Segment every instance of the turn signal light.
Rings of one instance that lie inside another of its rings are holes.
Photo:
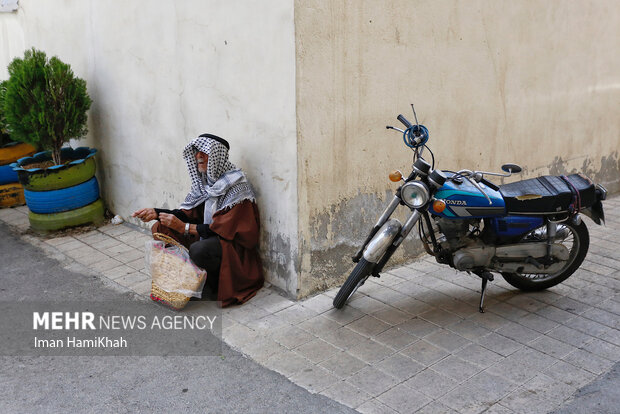
[[[435,200],[433,203],[433,210],[438,213],[440,213],[444,211],[446,207],[446,205],[444,201],[439,200]]]
[[[396,170],[394,171],[392,171],[389,175],[389,179],[393,182],[398,182],[403,179],[401,171]]]

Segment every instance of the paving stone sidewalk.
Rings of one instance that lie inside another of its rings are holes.
[[[331,303],[337,288],[302,301],[293,301],[266,286],[246,305],[224,309],[223,337],[227,343],[267,367],[278,372],[312,392],[320,393],[364,413],[546,413],[562,405],[578,389],[609,370],[620,358],[620,196],[604,201],[608,226],[600,228],[586,218],[591,237],[589,253],[580,269],[565,282],[546,291],[526,294],[513,288],[499,277],[488,288],[485,314],[478,313],[480,282],[478,278],[437,264],[429,257],[384,273],[381,278],[371,278],[342,310],[333,309]],[[150,278],[144,267],[144,243],[150,235],[127,225],[108,225],[85,234],[45,239],[47,249],[76,262],[137,293],[147,295],[150,289]],[[28,229],[27,207],[0,210],[0,220],[21,230]]]

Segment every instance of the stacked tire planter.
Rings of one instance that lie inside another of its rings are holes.
[[[38,153],[31,157],[22,158],[12,165],[19,178],[19,182],[23,185],[25,200],[30,211],[29,216],[30,225],[32,229],[41,232],[53,231],[69,227],[91,223],[99,224],[103,221],[104,205],[100,198],[98,181],[95,175],[96,167],[94,157],[98,150],[86,147],[73,148],[62,148],[61,153],[62,159],[73,160],[65,164],[49,167],[44,169],[38,168],[25,169],[21,166],[49,161],[51,157],[50,151]]]
[[[21,158],[31,155],[35,152],[35,148],[29,144],[23,143],[10,143],[0,148],[0,207],[12,207],[25,204],[23,186],[18,181],[18,174],[12,168],[10,164]]]

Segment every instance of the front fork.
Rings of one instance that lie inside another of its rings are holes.
[[[353,262],[356,263],[360,260],[366,247],[379,230],[386,222],[395,210],[401,201],[400,197],[397,195],[395,195],[390,203],[384,211],[371,231],[361,247],[357,253],[352,258]]]
[[[372,272],[373,276],[378,276],[389,259],[404,240],[416,224],[420,217],[420,212],[414,209],[403,225],[396,219],[388,220],[397,207],[401,202],[400,196],[395,195],[393,199],[382,214],[366,239],[364,243],[356,255],[352,258],[354,262],[358,262],[362,256],[368,261],[376,264]]]
[[[383,268],[388,261],[396,250],[399,247],[418,221],[420,217],[420,212],[417,210],[413,210],[411,214],[405,222],[401,229],[399,234],[395,237],[393,241],[385,251],[381,258],[373,269],[372,274],[374,276],[379,276],[379,274],[383,269]],[[366,250],[364,254],[366,257]]]

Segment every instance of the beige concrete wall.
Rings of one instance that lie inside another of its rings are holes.
[[[348,257],[354,252],[385,205],[389,193],[396,187],[387,180],[387,173],[394,168],[410,171],[411,155],[398,134],[385,130],[385,124],[399,125],[394,116],[401,112],[411,119],[410,103],[415,103],[420,122],[429,128],[438,168],[451,169],[465,168],[495,171],[505,162],[517,162],[525,168],[521,178],[580,170],[615,191],[620,190],[620,55],[616,52],[620,35],[620,13],[616,1],[450,1],[298,0],[294,3],[297,52],[297,92],[299,227],[301,264],[299,290],[300,296],[340,283],[352,267]],[[395,261],[407,259],[420,244],[411,243]]]
[[[252,1],[156,0],[108,1],[90,0],[20,0],[17,13],[0,13],[0,79],[7,78],[6,67],[13,57],[22,55],[25,49],[34,46],[71,64],[76,74],[86,80],[93,105],[89,115],[89,136],[75,145],[90,145],[98,148],[99,176],[105,202],[111,211],[126,218],[137,208],[149,206],[176,208],[189,190],[189,178],[180,153],[188,141],[204,132],[216,133],[231,142],[231,160],[246,171],[258,194],[263,227],[261,249],[268,280],[294,295],[297,287],[297,181],[295,91],[295,53],[293,1],[271,0]]]

